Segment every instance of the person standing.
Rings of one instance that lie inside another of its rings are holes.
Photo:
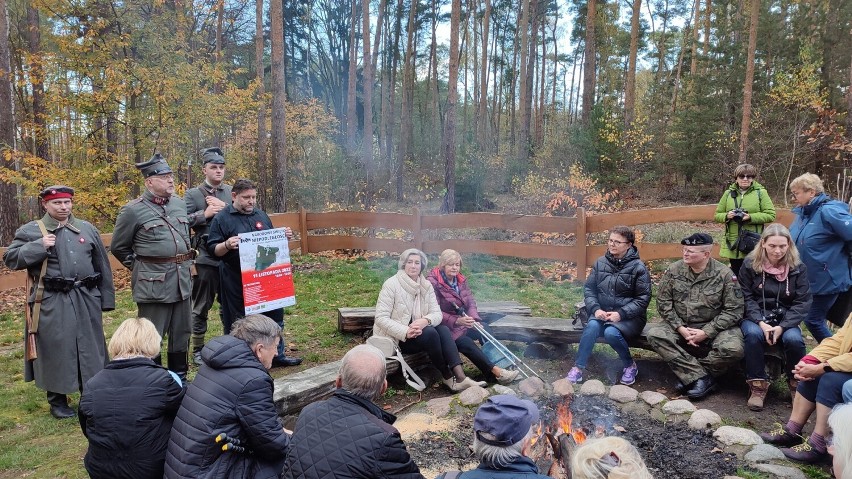
[[[58,419],[74,417],[75,412],[68,404],[67,394],[82,390],[85,383],[105,366],[107,359],[101,312],[115,309],[115,294],[108,256],[97,229],[89,223],[72,215],[74,189],[59,185],[46,188],[39,195],[46,214],[39,220],[29,222],[18,229],[11,244],[2,257],[6,266],[14,270],[27,269],[33,284],[28,300],[35,330],[36,360],[25,360],[24,381],[35,381],[37,387],[46,391],[51,415]],[[43,285],[42,297],[38,298],[39,285]],[[33,353],[27,346],[26,357]],[[41,308],[33,308],[38,303]]]
[[[194,364],[201,365],[201,352],[207,330],[208,314],[219,288],[218,259],[211,257],[205,245],[209,229],[209,223],[215,215],[231,202],[231,187],[223,183],[225,172],[225,161],[222,150],[218,148],[209,148],[202,151],[202,171],[205,180],[196,187],[188,190],[185,195],[188,217],[194,222],[192,242],[193,248],[198,251],[192,285],[192,326],[191,347]]]
[[[233,186],[231,193],[232,203],[215,215],[210,225],[206,246],[211,257],[219,258],[219,294],[224,334],[229,334],[233,323],[245,315],[245,309],[239,251],[239,234],[272,229],[273,225],[268,215],[256,206],[257,200],[257,186],[248,179],[238,179]],[[301,358],[287,357],[285,353],[284,340],[278,343],[278,354],[273,360],[272,367],[287,366],[296,366],[302,362]],[[283,329],[284,308],[280,308],[262,313],[274,321]],[[291,228],[285,228],[288,239],[292,237]]]
[[[187,353],[189,343],[191,306],[190,301],[191,285],[190,268],[195,255],[190,246],[189,228],[191,224],[184,201],[174,194],[174,174],[165,159],[158,152],[147,162],[135,164],[144,178],[145,189],[142,196],[131,201],[121,208],[117,217],[111,245],[111,253],[132,272],[131,282],[133,299],[137,304],[139,317],[149,318],[153,322],[161,336],[168,336],[167,360],[169,369],[185,380],[188,368]],[[154,360],[158,365],[161,360],[158,355]]]

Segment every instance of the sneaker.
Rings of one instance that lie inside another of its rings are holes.
[[[779,446],[784,446],[788,447],[800,443],[802,440],[801,436],[792,433],[786,430],[786,427],[780,424],[776,423],[775,428],[768,433],[759,433],[759,436],[767,443]]]
[[[638,374],[638,367],[634,361],[631,365],[623,369],[623,373],[620,380],[621,384],[627,385],[631,385],[635,383],[636,377]]]
[[[806,441],[798,445],[788,448],[781,448],[782,453],[788,458],[797,461],[812,464],[829,462],[831,456],[826,452],[820,452],[815,450],[807,440]]]
[[[572,367],[572,368],[566,377],[567,380],[572,383],[578,383],[583,381],[583,377],[582,370],[576,367]]]
[[[502,385],[506,385],[510,384],[517,378],[519,374],[519,370],[507,370],[500,368],[500,375],[496,379],[498,383]]]

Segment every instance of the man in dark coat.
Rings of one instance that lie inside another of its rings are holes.
[[[82,390],[84,383],[103,368],[107,360],[102,322],[102,311],[114,310],[115,304],[113,279],[106,250],[97,229],[88,222],[75,218],[72,213],[74,189],[64,186],[53,186],[45,189],[39,195],[46,214],[38,221],[29,222],[17,230],[13,241],[3,256],[5,265],[13,270],[27,269],[34,285],[29,294],[28,307],[33,313],[38,358],[25,362],[25,381],[35,381],[37,387],[46,390],[51,414],[57,418],[73,417],[75,413],[68,405],[67,394]],[[45,261],[44,288],[39,313],[33,309],[42,268]],[[42,233],[39,221],[43,224],[46,234]]]
[[[231,192],[232,203],[215,215],[211,223],[206,246],[211,257],[220,259],[219,268],[220,279],[219,294],[224,333],[229,334],[232,323],[245,315],[245,308],[239,250],[239,234],[272,229],[273,225],[268,215],[257,207],[257,187],[252,181],[241,179],[235,182]],[[273,362],[273,366],[295,366],[302,362],[302,358],[286,357],[283,341],[279,343],[278,354]],[[284,310],[280,308],[263,313],[272,319],[283,329]],[[287,239],[292,237],[291,229],[286,228]]]
[[[145,179],[145,190],[141,196],[122,207],[116,220],[111,246],[111,253],[132,272],[131,280],[133,299],[137,304],[139,317],[145,317],[153,322],[161,336],[168,336],[168,368],[185,380],[188,367],[187,355],[190,333],[191,305],[190,301],[191,285],[190,268],[195,255],[190,246],[189,227],[193,226],[187,215],[186,205],[182,199],[174,194],[174,173],[160,154],[156,154],[148,162],[136,164]],[[159,365],[160,359],[158,355],[155,360]]]
[[[174,422],[167,449],[164,478],[169,479],[250,479],[278,478],[281,473],[290,439],[278,418],[273,401],[273,381],[268,372],[280,341],[280,327],[272,320],[262,315],[251,315],[235,323],[230,335],[213,338],[202,350],[203,365],[189,387]],[[222,444],[216,443],[215,438],[222,433],[236,440],[244,450],[223,451]]]
[[[424,478],[409,455],[399,433],[392,425],[396,418],[373,403],[388,389],[385,377],[385,358],[377,348],[369,345],[359,345],[347,352],[342,361],[339,375],[336,380],[337,389],[332,398],[308,405],[301,413],[296,424],[287,457],[283,479],[383,478],[416,479]]]
[[[188,216],[193,224],[192,248],[198,251],[192,285],[192,326],[191,347],[195,364],[202,365],[201,352],[207,330],[208,313],[219,290],[219,281],[218,260],[211,257],[206,248],[206,241],[209,229],[209,223],[215,215],[231,202],[231,186],[224,184],[225,162],[221,148],[209,148],[202,151],[202,171],[204,175],[204,181],[196,187],[188,190],[185,195]]]

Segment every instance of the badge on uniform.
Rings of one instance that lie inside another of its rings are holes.
[[[85,239],[84,237],[80,237],[79,240],[79,242],[82,243],[80,244],[85,243]]]
[[[263,225],[262,223],[258,221],[255,226],[257,230],[261,230],[263,229]]]

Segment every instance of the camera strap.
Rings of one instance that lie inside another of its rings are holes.
[[[762,279],[763,283],[761,288],[762,296],[762,314],[765,319],[766,315],[766,298],[765,294],[766,288],[766,273],[764,270],[762,273]],[[776,292],[775,304],[772,309],[776,309],[780,307],[780,293],[781,289],[780,284]],[[789,272],[785,281],[789,282]]]

